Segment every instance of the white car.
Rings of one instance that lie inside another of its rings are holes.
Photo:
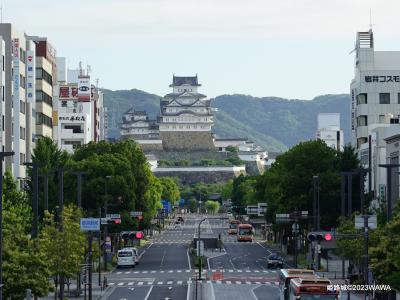
[[[135,264],[138,265],[139,263],[139,253],[137,248],[135,247],[125,247],[122,249],[120,250],[132,250],[134,254],[134,256]]]
[[[122,250],[118,250],[117,257],[117,267],[126,267],[126,266],[130,267],[134,267],[136,265],[136,261],[134,251],[130,249],[120,249]]]

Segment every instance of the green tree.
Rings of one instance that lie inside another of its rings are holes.
[[[275,213],[288,213],[296,209],[300,211],[303,210],[313,213],[313,184],[312,180],[313,176],[318,175],[320,179],[320,203],[321,207],[320,211],[322,228],[329,228],[336,225],[340,212],[340,172],[359,167],[359,162],[352,148],[347,146],[344,153],[337,152],[333,149],[329,147],[321,140],[303,142],[293,147],[285,153],[277,157],[276,161],[269,170],[262,175],[263,178],[257,179],[255,197],[259,200],[266,200],[268,205],[267,220],[274,223]],[[353,198],[355,201],[354,209],[359,209],[359,204],[357,207],[357,199]]]
[[[31,289],[34,295],[39,297],[46,296],[52,287],[49,281],[50,272],[48,267],[46,254],[38,249],[36,241],[32,239],[30,235],[32,215],[31,209],[25,194],[16,189],[16,183],[12,178],[9,172],[6,172],[3,186],[4,190],[3,201],[3,261],[3,293],[5,298],[16,299],[23,299],[27,288]]]
[[[231,152],[237,153],[239,150],[237,146],[233,146],[231,145],[226,147],[226,151]]]
[[[57,191],[58,183],[58,179],[57,172],[58,168],[65,166],[70,158],[70,155],[65,151],[61,151],[58,147],[57,143],[49,137],[40,137],[37,142],[32,154],[32,161],[42,164],[39,169],[40,173],[45,174],[49,174],[49,187],[49,211],[53,210],[57,205],[58,201],[58,195]],[[44,199],[44,181],[39,179],[39,199]],[[43,204],[41,201],[39,204],[39,211],[43,211]],[[28,174],[31,175],[31,166],[28,169]],[[30,187],[32,186],[30,179],[28,182]]]
[[[216,201],[213,201],[209,200],[205,202],[205,210],[206,208],[208,212],[214,214],[218,212],[220,208],[220,203]]]
[[[387,284],[391,285],[392,289],[399,290],[400,288],[400,238],[399,234],[400,230],[400,214],[396,213],[393,217],[391,221],[384,226],[377,229],[375,236],[375,243],[373,241],[369,251],[370,259],[370,265],[374,275],[378,282],[382,284]]]
[[[159,178],[160,183],[162,187],[162,196],[161,194],[162,199],[168,200],[169,201],[174,205],[177,203],[180,198],[180,194],[179,187],[175,180],[173,178],[167,177],[161,177],[163,178]]]
[[[81,210],[72,205],[66,205],[63,210],[61,216],[61,224],[57,223],[53,214],[46,212],[44,224],[40,234],[39,244],[41,249],[46,255],[49,268],[57,289],[57,284],[62,276],[67,279],[72,278],[80,271],[80,265],[83,261],[86,241],[85,235],[80,229],[80,218],[83,216]]]
[[[234,179],[232,186],[232,200],[233,210],[238,214],[245,214],[246,210],[245,211],[246,206],[257,203],[255,185],[256,187],[257,177],[240,175],[240,176]]]

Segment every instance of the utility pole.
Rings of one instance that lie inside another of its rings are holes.
[[[49,179],[49,175],[54,172],[43,172],[38,175],[44,178],[44,210],[47,211],[49,210],[49,202],[48,193]]]
[[[36,238],[38,235],[38,183],[38,169],[42,164],[38,162],[24,162],[23,165],[32,167],[32,183],[33,187],[32,202],[32,208],[34,216],[33,221],[32,234],[32,238]]]
[[[59,166],[58,171],[58,188],[59,208],[59,229],[61,233],[63,230],[62,217],[64,201],[63,189],[64,187],[64,168]],[[60,299],[63,300],[64,298],[64,280],[65,280],[64,276],[60,276]]]
[[[3,278],[3,230],[2,224],[3,218],[3,209],[2,202],[4,202],[0,200],[0,300],[4,299],[3,298],[2,296]],[[3,193],[3,165],[4,157],[11,156],[12,156],[16,153],[12,152],[6,152],[2,151],[1,153],[0,151],[0,199],[2,199]]]
[[[104,210],[105,216],[107,219],[108,207],[108,183],[107,185],[108,180],[112,178],[112,176],[111,175],[107,175],[106,177],[105,175],[105,201]],[[103,254],[104,264],[104,271],[107,271],[107,254],[105,250]],[[104,224],[104,239],[105,241],[108,235],[108,224]]]
[[[82,203],[81,199],[82,195],[82,176],[87,174],[87,172],[81,171],[76,171],[71,173],[77,176],[77,204],[78,208],[80,208],[82,207]]]
[[[89,232],[89,237],[88,241],[89,245],[88,246],[89,263],[88,269],[89,267],[89,277],[88,281],[89,291],[89,300],[92,300],[92,262],[92,232]]]

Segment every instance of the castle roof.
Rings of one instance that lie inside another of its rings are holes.
[[[180,98],[194,98],[198,99],[202,98],[206,98],[206,95],[199,93],[195,93],[184,91],[186,92],[176,93],[170,93],[165,95],[165,98],[169,98],[173,99]]]
[[[147,112],[145,111],[139,110],[135,110],[134,107],[131,107],[131,108],[127,110],[124,114],[124,115],[127,114],[137,115],[146,116],[147,114]]]
[[[197,75],[195,76],[177,76],[173,75],[173,81],[170,87],[185,85],[198,86],[202,86],[198,83],[198,79]]]

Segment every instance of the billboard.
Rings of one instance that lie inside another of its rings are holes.
[[[36,102],[35,101],[35,89],[36,91],[35,84],[36,79],[35,74],[35,52],[31,50],[29,50],[25,53],[27,54],[26,69],[26,94],[27,102],[32,103]]]
[[[91,77],[87,76],[80,75],[78,78],[78,101],[85,102],[89,102],[91,97],[91,93],[90,78]]]
[[[77,99],[78,97],[78,87],[74,86],[66,85],[61,85],[59,88],[59,98],[62,99]]]

